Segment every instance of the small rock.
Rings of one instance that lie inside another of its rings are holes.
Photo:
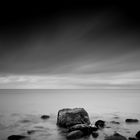
[[[26,136],[18,135],[12,135],[7,138],[9,140],[21,140],[27,138]]]
[[[136,140],[136,138],[132,137],[127,138],[130,140]]]
[[[22,120],[19,122],[24,123],[30,123],[32,121],[28,120],[24,119],[26,120]]]
[[[126,137],[123,136],[118,133],[113,134],[115,135],[105,137],[105,140],[127,140]]]
[[[89,125],[90,123],[89,117],[87,111],[86,113],[85,109],[81,108],[76,108],[72,109],[68,108],[64,108],[66,109],[59,110],[57,117],[57,125],[61,127],[68,128],[66,127],[70,127],[77,124],[85,124]]]
[[[112,124],[121,124],[119,122],[115,121],[111,121]]]
[[[29,135],[35,133],[37,131],[33,130],[28,130],[27,132]]]
[[[42,114],[41,119],[47,119],[51,117],[48,115],[43,115]]]
[[[80,130],[76,130],[74,131],[73,131],[69,133],[68,132],[67,139],[75,139],[80,138],[84,135],[82,131]]]
[[[101,120],[99,120],[95,122],[95,126],[98,128],[103,128],[105,125],[105,121]]]
[[[114,116],[114,119],[119,119],[119,117],[118,116]]]
[[[136,134],[136,137],[139,138],[140,138],[140,132],[139,130]]]
[[[97,138],[98,137],[98,133],[94,132],[92,132],[92,134],[93,138]]]
[[[130,123],[136,123],[140,121],[137,119],[126,119],[125,122]]]

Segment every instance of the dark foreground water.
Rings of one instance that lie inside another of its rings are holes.
[[[56,126],[56,122],[57,114],[58,110],[64,108],[82,107],[86,109],[89,114],[91,122],[95,123],[94,122],[99,119],[102,119],[106,121],[106,128],[99,131],[99,136],[96,140],[102,140],[106,136],[113,134],[114,132],[118,132],[123,135],[127,137],[133,137],[138,130],[140,130],[140,123],[127,124],[125,121],[126,118],[136,118],[140,120],[140,95],[139,90],[0,90],[0,140],[6,140],[9,135],[18,134],[29,136],[29,139],[34,140],[65,140],[65,134],[61,132],[61,129]],[[41,120],[40,116],[45,114],[50,116],[50,118],[46,120]],[[92,136],[82,139],[93,140]],[[116,121],[121,124],[114,124],[110,121]],[[27,133],[28,130],[33,130],[32,134]]]

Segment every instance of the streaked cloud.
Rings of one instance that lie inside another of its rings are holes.
[[[106,88],[111,88],[109,89],[116,88],[121,88],[119,89],[128,88],[139,88],[140,84],[140,71],[131,71],[129,72],[108,73],[92,74],[84,74],[76,75],[72,74],[58,75],[12,75],[0,77],[0,88],[7,88],[5,89],[14,88],[25,88],[30,89],[34,88],[36,89],[40,88],[51,89],[84,89],[84,88],[88,89],[92,89],[101,88],[99,89]]]

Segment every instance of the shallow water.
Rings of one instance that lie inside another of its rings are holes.
[[[135,123],[129,124],[125,123],[125,118],[136,118],[140,120],[140,108],[139,110],[140,102],[140,97],[139,90],[0,90],[0,140],[6,140],[9,135],[18,134],[27,135],[32,140],[55,140],[53,139],[61,140],[65,140],[65,133],[62,133],[62,130],[56,126],[56,122],[57,114],[58,110],[64,108],[69,107],[73,108],[74,107],[84,107],[90,115],[90,119],[93,124],[96,120],[101,119],[106,121],[106,128],[99,131],[99,136],[96,140],[102,140],[105,136],[113,134],[114,132],[118,132],[123,135],[127,137],[134,136],[137,131],[140,130],[140,123]],[[48,120],[43,120],[39,117],[43,114],[51,115]],[[93,140],[92,136],[83,138],[83,140]],[[116,121],[121,124],[114,124],[110,121]],[[31,134],[26,133],[29,130],[33,130]]]

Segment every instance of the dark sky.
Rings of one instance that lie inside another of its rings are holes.
[[[4,84],[3,80],[10,79],[11,88],[17,88],[9,77],[15,77],[19,80],[21,76],[27,81],[27,77],[44,75],[53,77],[57,75],[57,80],[61,79],[65,75],[68,82],[71,77],[80,75],[82,80],[84,76],[95,77],[102,82],[101,78],[103,74],[106,80],[110,79],[112,75],[119,77],[121,75],[128,75],[125,80],[131,77],[132,82],[136,77],[140,77],[140,37],[140,19],[138,3],[123,3],[120,1],[100,1],[96,2],[86,1],[68,1],[70,2],[52,3],[48,3],[45,8],[9,9],[1,16],[0,29],[0,64],[1,88],[5,88],[5,85],[9,86],[7,81]],[[80,83],[88,86],[93,85],[92,82],[84,83]],[[75,84],[76,79],[73,79],[74,83],[70,84]],[[104,81],[103,84],[107,85]]]

